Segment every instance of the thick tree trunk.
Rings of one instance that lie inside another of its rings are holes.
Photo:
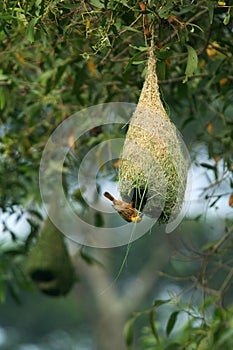
[[[98,313],[93,317],[95,330],[95,341],[97,345],[97,350],[126,350],[126,349],[123,337],[123,331],[126,320],[127,322],[128,312],[124,312],[124,306],[121,302],[114,285],[111,285],[111,281],[106,270],[102,267],[97,265],[91,266],[83,266],[83,271],[88,287],[91,291],[93,298],[93,303]],[[79,266],[79,272],[80,270],[80,264]]]
[[[143,258],[142,262],[142,266],[135,277],[127,285],[127,293],[119,292],[117,285],[117,281],[113,281],[115,276],[111,276],[105,267],[109,267],[109,257],[104,257],[103,251],[98,252],[99,256],[98,260],[102,262],[102,266],[97,264],[87,265],[82,259],[78,259],[77,270],[81,277],[82,282],[88,294],[88,298],[93,298],[93,313],[98,312],[90,317],[95,329],[95,342],[97,345],[97,350],[126,350],[123,334],[125,324],[134,311],[141,308],[142,303],[144,304],[147,296],[158,280],[158,276],[157,271],[167,264],[170,254],[165,254],[169,249],[167,240],[160,243],[160,249],[156,250],[156,255],[152,254]],[[140,284],[140,289],[138,284]]]

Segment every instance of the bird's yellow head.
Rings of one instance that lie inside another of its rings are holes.
[[[136,223],[140,222],[142,219],[142,215],[138,215],[134,216],[131,216],[130,220],[131,218],[131,222]]]

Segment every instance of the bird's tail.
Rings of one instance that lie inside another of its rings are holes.
[[[114,197],[108,192],[104,192],[104,196],[109,199],[109,200],[114,201]]]

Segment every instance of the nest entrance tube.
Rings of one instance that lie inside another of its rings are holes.
[[[153,44],[150,48],[149,53],[146,76],[137,107],[131,119],[127,133],[122,153],[119,169],[119,189],[123,200],[130,201],[130,194],[134,191],[138,192],[139,190],[146,193],[146,199],[143,203],[143,212],[147,215],[154,218],[158,218],[160,222],[166,223],[171,220],[175,219],[181,210],[186,187],[188,168],[188,163],[182,148],[182,141],[175,127],[171,122],[163,106],[160,96],[156,72],[156,60],[154,54]]]

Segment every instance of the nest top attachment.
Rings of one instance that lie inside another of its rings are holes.
[[[154,53],[154,47],[152,44],[149,50],[149,54],[147,64],[147,68],[146,75],[142,90],[139,99],[138,103],[138,107],[145,107],[146,109],[150,109],[157,113],[166,119],[169,120],[169,119],[161,101],[160,96],[157,76],[156,71],[156,59]]]

